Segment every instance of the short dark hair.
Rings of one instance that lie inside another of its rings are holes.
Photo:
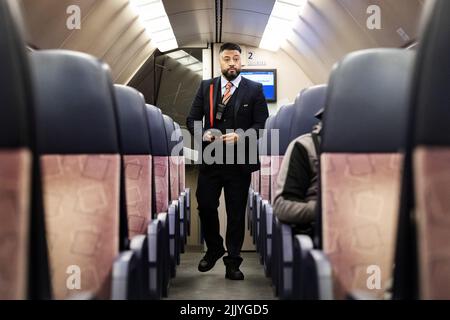
[[[220,52],[218,53],[221,53],[226,50],[235,50],[240,52],[238,53],[242,53],[242,49],[241,48],[238,44],[232,43],[224,43],[220,48]]]

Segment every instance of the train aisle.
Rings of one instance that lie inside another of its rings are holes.
[[[271,300],[275,299],[270,279],[265,277],[263,266],[259,263],[257,253],[253,252],[243,252],[242,256],[244,260],[241,269],[245,276],[245,281],[233,281],[225,279],[225,268],[222,259],[217,262],[215,267],[210,271],[206,273],[200,273],[197,269],[198,263],[204,254],[200,252],[187,252],[181,256],[181,264],[177,269],[177,274],[176,278],[172,279],[171,286],[169,290],[169,300]]]

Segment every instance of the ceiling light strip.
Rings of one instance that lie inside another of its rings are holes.
[[[271,14],[268,21],[267,25],[260,43],[260,48],[272,51],[278,51],[283,41],[290,35],[293,30],[293,25],[302,9],[307,4],[308,0],[276,0]]]
[[[163,5],[162,0],[130,0],[130,4],[135,13],[139,15],[141,22],[150,38],[157,48],[162,52],[173,50],[178,48],[178,44],[167,14]]]

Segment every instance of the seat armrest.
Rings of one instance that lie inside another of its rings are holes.
[[[162,271],[162,293],[163,297],[168,297],[168,290],[170,282],[171,275],[170,270],[171,259],[170,258],[170,247],[169,224],[169,220],[168,213],[162,213],[158,215],[158,220],[161,221],[161,235],[159,238],[161,243],[160,243],[159,247],[161,258],[158,263]]]
[[[149,295],[150,299],[154,299],[158,300],[161,299],[163,288],[163,284],[164,280],[162,274],[163,271],[161,263],[162,263],[162,251],[164,247],[161,242],[162,231],[163,229],[161,220],[155,219],[149,224],[147,233],[148,241],[148,279]]]
[[[149,260],[148,239],[148,235],[137,235],[131,239],[130,246],[130,250],[134,252],[138,265],[139,265],[138,272],[139,281],[138,286],[139,297],[143,299],[148,299],[149,295]]]
[[[111,296],[112,300],[123,300],[136,299],[135,293],[137,288],[135,288],[136,283],[136,273],[138,266],[137,260],[135,255],[133,251],[129,250],[127,251],[121,252],[114,262],[113,264],[112,281],[112,292]]]
[[[176,261],[176,265],[180,265],[181,261],[181,256],[180,258],[181,252],[181,245],[180,247],[181,240],[181,236],[180,238],[181,233],[180,228],[181,228],[180,215],[180,205],[179,200],[173,200],[171,204],[171,205],[175,207],[175,213],[176,211],[175,218],[175,249]]]
[[[130,251],[132,251],[136,253],[137,255],[141,254],[145,246],[145,242],[147,241],[147,236],[145,235],[137,235],[133,237],[130,242]]]
[[[306,293],[305,295],[304,280],[307,277],[305,268],[306,260],[308,253],[314,248],[312,239],[308,236],[304,235],[295,235],[293,244],[294,256],[294,299],[305,299]]]
[[[170,264],[170,270],[171,276],[172,278],[176,276],[177,256],[177,249],[176,242],[178,241],[176,238],[176,232],[177,226],[176,228],[177,220],[177,211],[175,205],[171,204],[173,205],[170,205],[168,210],[169,232],[169,242]]]
[[[272,264],[272,250],[273,244],[272,234],[273,220],[273,211],[272,207],[266,199],[263,203],[264,209],[263,211],[265,215],[265,225],[266,225],[265,229],[266,237],[265,242],[266,240],[265,246],[264,269],[265,267],[266,276],[270,276],[271,272]]]
[[[66,299],[66,300],[71,301],[93,301],[97,300],[96,296],[94,293],[90,292],[81,292],[83,293],[78,293],[73,295]]]
[[[348,300],[379,300],[376,296],[371,294],[367,292],[361,291],[355,291],[350,294],[348,294],[347,299]]]
[[[255,203],[256,207],[255,214],[256,219],[255,223],[256,231],[256,251],[261,254],[262,250],[261,246],[262,228],[261,224],[262,202],[262,198],[261,196],[258,192],[255,196]]]
[[[187,198],[186,203],[187,208],[190,208],[191,206],[191,200],[190,196],[191,196],[190,192],[190,188],[186,188],[185,190],[186,196],[187,194],[186,200]]]
[[[179,209],[180,229],[180,241],[179,239],[180,252],[183,253],[185,252],[185,245],[187,242],[187,225],[185,207],[185,195],[183,192],[179,197],[178,204],[179,202]]]
[[[332,268],[330,263],[324,252],[319,250],[312,250],[307,254],[305,267],[306,269],[306,276],[304,279],[306,299],[315,300],[334,300],[333,285]]]
[[[190,190],[191,189],[187,188],[185,190],[186,197],[185,195],[185,209],[186,207],[185,213],[186,217],[185,217],[187,233],[187,237],[191,235],[191,229],[190,231],[191,223],[191,197]]]
[[[251,213],[252,217],[251,219],[252,223],[253,243],[255,246],[256,244],[256,249],[258,252],[258,249],[257,240],[259,236],[258,231],[258,224],[259,220],[257,216],[257,203],[258,195],[260,195],[256,192],[254,192],[252,198],[252,208]]]
[[[286,224],[280,223],[280,240],[281,244],[280,248],[281,252],[280,258],[280,267],[279,271],[280,281],[280,289],[279,294],[281,299],[293,299],[293,289],[294,283],[293,274],[294,270],[293,247],[293,234],[291,226]]]
[[[250,232],[250,235],[252,235],[252,210],[253,202],[252,204],[253,194],[253,189],[250,187],[249,189],[247,203],[246,209],[247,221],[247,228]]]

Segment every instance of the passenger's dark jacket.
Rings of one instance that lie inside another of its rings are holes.
[[[274,212],[280,221],[286,223],[296,225],[299,230],[306,230],[311,229],[316,217],[316,207],[318,196],[318,158],[314,142],[311,133],[298,138],[290,144],[281,166],[278,177],[274,205]],[[317,134],[320,130],[320,125],[313,131]]]

